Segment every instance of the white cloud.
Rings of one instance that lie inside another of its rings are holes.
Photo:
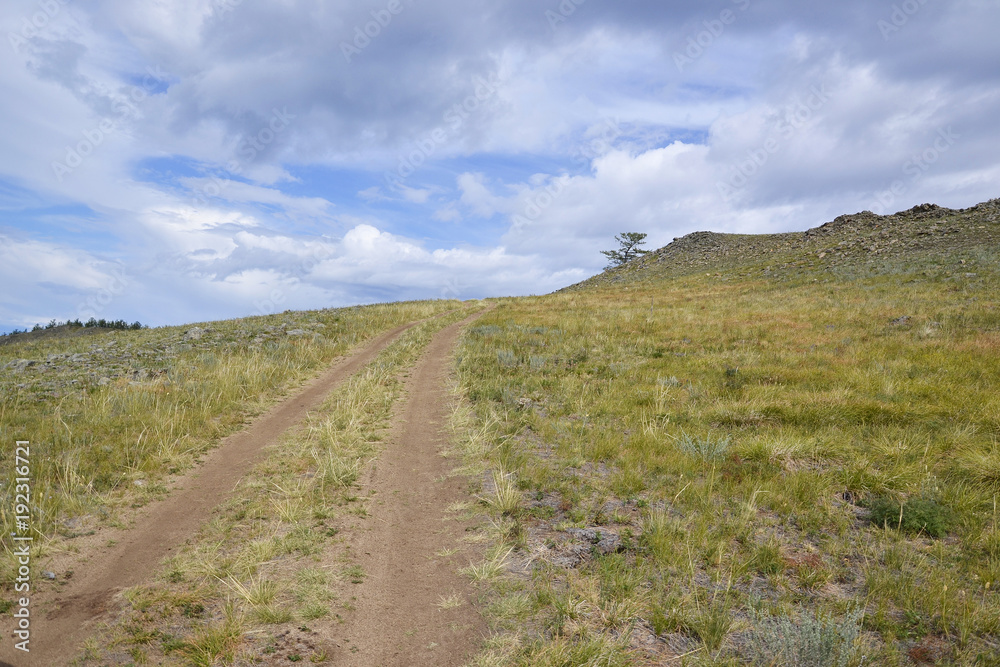
[[[449,206],[436,210],[433,214],[433,219],[443,222],[459,222],[462,218],[461,213],[453,206]]]
[[[371,201],[376,200],[383,196],[381,192],[381,188],[378,186],[372,186],[372,187],[362,190],[357,193],[359,197],[365,200]]]
[[[29,281],[36,284],[45,283],[80,290],[101,288],[107,279],[107,274],[99,268],[101,262],[86,253],[52,244],[31,240],[19,240],[0,234],[0,274],[5,285],[22,285]]]
[[[180,182],[194,192],[207,198],[219,198],[229,202],[242,203],[255,203],[279,205],[288,211],[297,213],[307,217],[326,217],[328,209],[335,205],[323,198],[315,197],[296,197],[290,196],[274,188],[268,188],[228,179],[212,178],[181,178]]]
[[[421,204],[426,203],[432,194],[432,190],[426,189],[413,188],[405,186],[400,186],[399,189],[404,199],[412,203]]]
[[[98,258],[89,253],[60,245],[28,239],[19,239],[0,234],[0,283],[17,288],[5,290],[0,300],[0,317],[12,327],[26,328],[38,323],[44,323],[54,318],[62,320],[80,317],[87,319],[123,292],[128,286],[131,279],[121,265]]]
[[[204,0],[155,3],[97,0],[60,6],[58,17],[17,49],[0,49],[0,150],[0,233],[47,277],[6,277],[29,287],[3,303],[5,322],[48,308],[57,318],[75,307],[82,292],[105,289],[118,259],[133,279],[107,308],[159,318],[203,319],[252,310],[278,289],[286,307],[420,296],[538,293],[562,286],[600,268],[614,233],[646,230],[651,247],[694,229],[749,232],[801,229],[871,205],[944,130],[957,138],[886,209],[902,209],[925,200],[959,207],[997,196],[1000,144],[995,119],[1000,113],[1000,41],[992,39],[1000,18],[995,2],[928,3],[897,33],[885,40],[875,25],[891,8],[859,0],[836,3],[755,3],[680,72],[672,55],[718,13],[697,3],[587,3],[554,30],[537,5],[499,0],[489,6],[438,0],[414,3],[348,65],[338,47],[375,7],[349,3],[317,9],[307,0],[222,5]],[[19,33],[22,19],[40,10],[37,1],[13,0],[0,6],[0,34]],[[408,155],[421,156],[415,174],[389,189],[382,177]],[[52,163],[68,163],[77,152],[81,163],[57,175]],[[807,109],[816,85],[827,99]]]
[[[485,218],[489,218],[506,208],[506,200],[493,194],[487,186],[484,174],[480,173],[464,173],[457,178],[457,185],[461,192],[460,202],[470,208],[475,215]]]
[[[563,286],[563,276],[553,276],[539,256],[511,255],[503,248],[456,248],[427,251],[414,241],[382,231],[371,225],[360,224],[348,232],[332,255],[318,264],[312,275],[319,285],[327,281],[338,283],[353,282],[369,286],[390,286],[408,293],[423,293],[434,296],[446,291],[452,296],[470,297],[496,293],[500,290],[530,290],[535,287],[539,293]],[[583,271],[571,272],[578,280],[587,276]]]

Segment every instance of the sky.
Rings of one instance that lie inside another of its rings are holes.
[[[649,249],[694,231],[761,233],[805,230],[849,212],[893,213],[927,201],[959,209],[1000,195],[1000,0],[709,1],[619,0],[4,0],[0,10],[0,331],[78,317],[135,320],[153,326],[397,300],[545,294],[600,272],[619,232],[646,232]]]

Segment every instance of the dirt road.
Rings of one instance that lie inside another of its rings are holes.
[[[29,655],[14,650],[5,621],[4,641],[0,645],[0,665],[51,667],[65,664],[74,657],[116,591],[138,584],[150,576],[159,562],[191,537],[249,469],[263,449],[315,408],[333,388],[369,362],[412,323],[385,333],[311,382],[295,396],[280,403],[244,430],[225,439],[196,470],[181,478],[169,497],[140,510],[133,529],[100,532],[101,544],[114,543],[74,565],[74,577],[55,597],[36,594],[33,598],[32,649]],[[359,606],[357,641],[381,647],[387,636],[385,624],[411,626],[405,614],[389,616],[382,610],[396,595],[395,608],[418,614],[433,587],[449,585],[435,570],[455,568],[433,567],[434,562],[422,559],[413,573],[404,573],[405,567],[390,557],[400,549],[427,549],[445,526],[430,516],[443,514],[443,504],[462,486],[456,482],[438,483],[437,477],[445,472],[434,450],[443,420],[441,395],[448,354],[461,325],[453,325],[438,333],[410,383],[412,396],[406,412],[403,437],[385,453],[372,483],[385,501],[376,514],[375,525],[389,528],[385,537],[378,537],[382,529],[367,532],[357,548],[377,555],[367,588],[373,599]],[[464,631],[450,631],[437,643],[440,648],[463,646],[475,635],[475,622]],[[421,620],[414,637],[422,638],[440,630],[443,615]],[[459,664],[437,659],[426,662],[375,657],[375,663],[352,660],[349,664]],[[412,514],[394,515],[393,491],[398,490],[403,511],[424,515],[422,524]],[[385,656],[380,648],[371,655]]]
[[[450,474],[457,463],[439,455],[446,440],[447,398],[445,385],[452,350],[461,328],[476,316],[445,328],[435,336],[407,384],[408,400],[396,419],[395,432],[365,487],[375,495],[367,518],[361,522],[349,543],[366,576],[358,587],[356,612],[348,617],[331,664],[355,667],[448,667],[466,664],[483,638],[486,626],[472,605],[468,583],[457,572],[457,568],[469,562],[468,547],[459,541],[468,526],[446,514],[447,506],[469,497],[465,480]]]

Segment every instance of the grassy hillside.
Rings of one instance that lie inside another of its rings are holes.
[[[0,450],[0,470],[14,471],[14,440],[31,441],[32,527],[43,558],[49,550],[65,548],[59,541],[86,533],[99,523],[118,524],[120,509],[163,495],[169,476],[189,468],[224,436],[241,427],[248,417],[261,413],[287,391],[356,346],[395,326],[461,307],[456,301],[402,303],[284,314],[186,326],[133,331],[101,331],[88,336],[26,336],[17,342],[0,346],[0,439],[9,445]],[[10,476],[0,480],[0,528],[6,536],[14,532],[14,490]],[[5,542],[4,558],[0,558],[1,606],[7,606],[16,563]]]
[[[925,206],[887,218],[860,213],[803,233],[759,237],[695,233],[620,269],[547,297],[505,300],[465,335],[459,359],[460,386],[467,403],[454,416],[472,466],[482,474],[481,509],[491,517],[496,544],[491,559],[471,571],[481,581],[497,635],[479,663],[538,665],[714,664],[819,665],[1000,664],[1000,604],[994,591],[1000,572],[997,495],[1000,490],[1000,223],[997,200],[962,212]]]
[[[1000,532],[997,499],[1000,489],[1000,199],[959,211],[925,205],[893,216],[848,215],[804,233],[761,236],[694,233],[638,260],[547,297],[504,299],[467,331],[457,352],[453,428],[475,482],[471,503],[450,509],[482,514],[491,545],[487,559],[465,570],[479,584],[494,633],[477,665],[1000,665]],[[0,437],[32,440],[33,524],[41,557],[73,547],[73,539],[166,492],[168,477],[191,466],[208,448],[336,357],[396,325],[471,304],[420,302],[298,313],[151,330],[29,336],[0,347]],[[331,398],[303,429],[289,433],[199,536],[146,583],[125,593],[128,608],[88,644],[85,663],[227,664],[275,652],[265,629],[332,618],[351,605],[350,583],[362,577],[343,553],[333,572],[313,566],[317,553],[336,552],[334,519],[363,509],[355,495],[360,462],[372,459],[403,374],[415,362],[433,331],[463,316],[458,312],[410,331]],[[1,479],[0,529],[12,533],[13,488]],[[14,560],[0,559],[0,582],[11,582]],[[0,467],[11,471],[13,449],[0,450]]]

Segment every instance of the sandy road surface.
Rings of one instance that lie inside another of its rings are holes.
[[[474,315],[437,333],[408,379],[406,404],[397,412],[393,435],[362,492],[374,492],[368,515],[350,533],[351,550],[365,573],[364,582],[356,587],[356,610],[338,630],[338,651],[331,656],[333,665],[357,667],[448,667],[466,664],[484,637],[487,627],[473,606],[469,584],[456,571],[471,558],[460,541],[468,526],[445,512],[449,504],[468,499],[467,482],[449,473],[458,463],[439,454],[446,440],[445,423],[448,415],[446,383],[452,351],[461,328],[480,315]],[[454,555],[444,552],[456,548]]]

